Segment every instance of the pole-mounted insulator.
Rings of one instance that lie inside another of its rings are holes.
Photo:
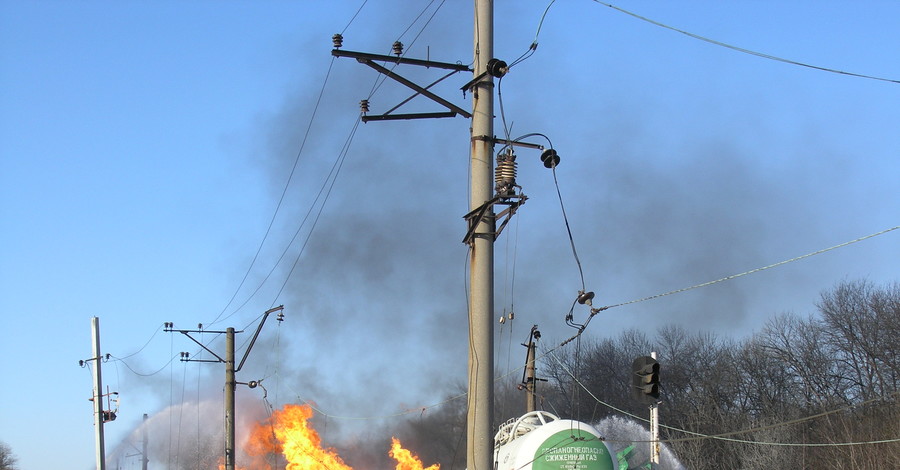
[[[517,169],[516,156],[509,147],[506,151],[497,155],[495,171],[495,190],[497,195],[502,196],[511,196],[515,193]]]
[[[507,63],[499,59],[493,58],[488,61],[487,68],[487,73],[494,77],[499,78],[505,75],[508,71],[508,67]]]
[[[546,150],[541,154],[540,158],[546,168],[554,168],[560,163],[560,158],[555,150],[551,148]]]
[[[335,33],[332,38],[333,42],[333,46],[336,50],[342,47],[343,36],[339,33]]]
[[[403,54],[403,46],[402,42],[398,41],[395,41],[392,46],[392,52],[399,57]]]
[[[360,110],[362,114],[369,112],[369,103],[367,99],[364,99],[360,101]]]

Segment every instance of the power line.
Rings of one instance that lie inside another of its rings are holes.
[[[286,286],[298,263],[310,239],[335,184],[345,161],[351,144],[362,119],[358,117],[336,161],[336,168],[332,167],[332,172],[329,176],[333,174],[330,185],[325,193],[321,204],[315,218],[313,220],[312,225],[284,281],[278,292],[272,301],[272,305],[275,304]]]
[[[708,286],[776,267],[830,251],[843,247],[899,229],[900,226],[895,226],[881,231],[830,247],[779,262],[766,266],[754,269],[715,280],[680,289],[658,294],[643,298],[617,304],[602,307],[601,310],[637,303],[683,292],[694,289]]]
[[[900,226],[895,226],[890,228],[868,235],[836,245],[762,267],[699,284],[642,298],[620,303],[597,308],[591,308],[591,312],[584,324],[580,326],[578,333],[564,341],[551,351],[559,348],[578,338],[584,331],[594,316],[603,311],[613,308],[655,299],[727,281],[797,261],[816,255],[824,253],[853,244],[900,229]],[[571,315],[571,309],[567,317],[568,319]]]
[[[348,23],[344,28],[340,34],[344,34],[357,17],[362,10],[363,8],[366,4],[368,0],[364,0],[356,12],[351,18]]]
[[[869,445],[896,442],[900,442],[900,438],[866,441],[838,443],[787,443],[756,441],[731,438],[727,436],[756,432],[804,422],[869,404],[878,401],[884,400],[889,397],[877,397],[859,403],[788,421],[736,431],[710,435],[699,433],[665,425],[659,425],[671,431],[674,431],[692,435],[696,437],[674,439],[658,440],[662,443],[670,443],[712,439],[747,444],[798,447],[819,447]],[[576,377],[556,356],[552,351],[547,352],[557,363],[573,380],[577,385],[588,393],[596,402],[617,412],[639,421],[648,422],[648,419],[633,414],[601,400]],[[654,441],[634,441],[630,440],[627,442],[656,442]],[[890,395],[897,395],[897,391]],[[610,442],[617,442],[612,440],[606,440]]]
[[[309,137],[311,129],[316,117],[334,64],[335,58],[333,57],[326,72],[315,104],[302,140],[283,190],[263,237],[249,266],[237,288],[229,301],[213,321],[209,323],[209,327],[215,324],[221,319],[223,321],[229,318],[246,305],[253,296],[258,292],[269,276],[264,279],[253,293],[235,310],[223,318],[222,316],[228,308],[234,301],[247,279],[260,254],[263,247],[270,234],[275,221],[285,199],[286,194],[294,177],[300,159]]]
[[[850,72],[824,67],[809,64],[747,49],[728,44],[673,27],[599,0],[593,0],[594,2],[616,10],[651,24],[683,34],[695,39],[726,48],[747,54],[775,61],[832,73],[856,77],[900,84],[900,80],[880,77]]]

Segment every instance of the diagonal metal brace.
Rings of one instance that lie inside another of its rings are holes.
[[[415,94],[382,115],[363,116],[361,121],[366,122],[373,120],[392,120],[453,117],[460,114],[466,118],[472,118],[471,113],[436,95],[427,89],[458,71],[472,71],[467,65],[439,62],[401,57],[346,51],[334,49],[331,54],[336,57],[351,57],[415,91]],[[426,87],[418,85],[387,68],[376,63],[375,61],[398,64],[412,65],[451,70],[448,74]],[[448,112],[398,114],[390,114],[395,110],[418,95],[424,96],[447,108]]]
[[[467,118],[471,118],[472,114],[455,105],[407,79],[384,67],[368,59],[357,59],[359,62],[369,66],[377,71],[394,80],[408,87],[422,95],[429,98],[442,105],[450,110]]]
[[[488,211],[496,204],[509,206],[493,217],[505,219],[493,233],[489,233],[495,241],[520,206],[527,200],[527,196],[518,193],[518,195],[496,196],[491,199],[472,211],[468,212],[464,217],[468,223],[468,230],[462,242],[470,245],[474,242],[476,228],[488,215]]]

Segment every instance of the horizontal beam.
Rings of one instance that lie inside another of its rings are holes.
[[[350,57],[359,60],[366,60],[381,61],[402,64],[422,66],[430,68],[439,68],[460,71],[472,71],[467,65],[456,63],[448,63],[394,56],[348,51],[337,49],[332,49],[332,55],[336,57]]]
[[[458,114],[454,112],[437,112],[433,113],[424,113],[402,114],[365,115],[360,118],[364,123],[370,121],[401,120],[421,119],[432,118],[450,118],[454,117]]]

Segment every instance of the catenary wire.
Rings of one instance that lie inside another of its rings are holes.
[[[616,10],[648,23],[683,34],[695,39],[736,51],[766,59],[817,70],[827,72],[861,78],[887,82],[900,84],[900,80],[850,72],[824,67],[809,64],[747,49],[728,44],[673,27],[599,0],[593,0],[594,2]]]
[[[900,226],[895,226],[890,228],[836,245],[765,266],[711,281],[671,291],[629,301],[597,308],[592,308],[587,320],[579,329],[578,333],[564,341],[554,349],[561,347],[574,340],[582,334],[590,322],[598,313],[612,308],[624,306],[655,299],[688,291],[735,279],[741,277],[777,267],[840,248],[853,244],[900,229]]]
[[[566,213],[560,188],[557,178],[556,168],[554,165],[552,169],[553,178],[566,228],[574,258],[576,262],[581,280],[582,290],[583,292],[585,289],[585,285],[583,269],[578,255],[568,219]]]
[[[346,32],[362,10],[363,8],[366,4],[368,0],[363,0],[362,4],[360,6],[355,13],[351,18],[348,23],[343,29],[341,32],[342,36]]]
[[[889,397],[877,397],[862,402],[831,410],[783,422],[736,431],[711,435],[695,432],[660,424],[660,427],[676,432],[693,435],[692,438],[662,439],[657,442],[667,443],[693,441],[705,439],[713,439],[747,444],[800,447],[820,447],[865,445],[900,442],[900,438],[892,439],[838,443],[786,443],[757,441],[729,438],[729,436],[761,431],[808,421],[829,415],[842,412],[871,403],[884,400]],[[598,403],[630,418],[645,422],[650,422],[646,418],[635,415],[612,405],[601,400],[579,380],[575,377],[571,370],[551,351],[547,354],[569,375],[578,386],[584,390]],[[626,442],[654,442],[652,441],[638,441],[630,440]],[[900,392],[894,392],[888,395],[896,395]],[[619,442],[614,440],[607,440],[607,442]]]
[[[134,352],[117,359],[121,360],[130,358],[138,354],[144,350],[161,330],[162,330],[163,326],[161,324],[154,332],[151,336],[141,348]]]
[[[551,0],[549,4],[548,4],[540,18],[534,39],[527,51],[508,65],[508,70],[532,56],[538,47],[538,40],[542,27],[544,21],[551,7],[555,2],[557,0]]]
[[[228,315],[222,318],[222,316],[232,304],[246,281],[253,267],[258,259],[264,245],[270,234],[277,216],[282,206],[296,171],[301,156],[308,140],[312,126],[315,121],[336,58],[332,57],[310,117],[309,121],[286,182],[264,235],[249,266],[237,288],[229,301],[226,305],[213,321],[209,323],[209,327],[215,324],[221,319],[223,321],[229,318],[242,308],[260,289],[268,278],[268,276],[264,279],[253,293],[236,309]]]
[[[900,226],[896,226],[868,235],[830,247],[789,259],[778,262],[770,265],[754,269],[715,280],[676,290],[650,296],[643,298],[617,304],[610,305],[602,309],[607,309],[637,303],[679,293],[694,289],[708,286],[780,266],[786,264],[840,248],[900,229]]]
[[[404,49],[400,55],[401,58],[406,57],[407,53],[415,43],[419,37],[424,31],[444,4],[446,0],[442,0],[435,10],[412,40]],[[419,14],[401,34],[397,39],[398,42],[420,19],[436,0],[432,0]],[[373,86],[367,98],[365,99],[370,100],[388,77],[381,74],[375,78]],[[398,62],[394,62],[390,69],[391,73],[400,63]]]
[[[321,204],[308,233],[296,257],[292,266],[280,288],[273,300],[271,306],[273,306],[277,303],[278,299],[284,290],[291,276],[296,268],[303,253],[316,226],[346,159],[351,144],[362,119],[358,117],[344,145],[339,158],[339,163],[329,186],[324,196]]]

